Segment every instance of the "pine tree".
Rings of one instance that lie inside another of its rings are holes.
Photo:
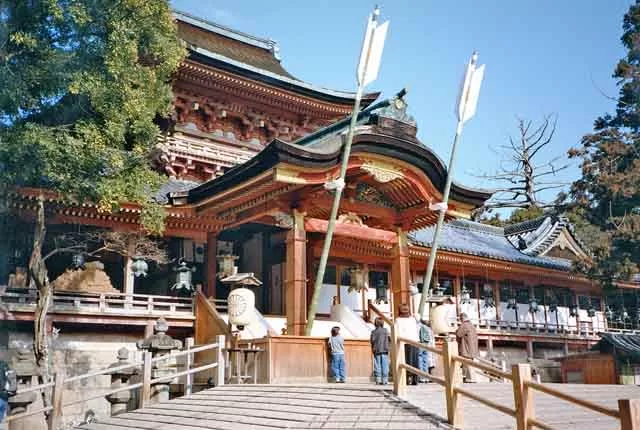
[[[626,57],[620,60],[612,76],[618,80],[619,90],[615,113],[602,116],[595,121],[593,133],[584,136],[580,147],[571,150],[569,155],[581,159],[582,176],[572,185],[571,194],[577,207],[574,214],[577,219],[583,218],[591,225],[585,225],[585,229],[590,229],[591,246],[595,261],[585,267],[592,276],[610,285],[616,280],[628,280],[640,271],[640,1],[635,2],[624,17],[622,42],[628,51]],[[597,227],[597,234],[593,233],[593,226]]]

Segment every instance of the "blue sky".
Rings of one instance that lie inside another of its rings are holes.
[[[622,18],[632,1],[626,0],[493,0],[471,1],[396,0],[388,3],[380,2],[382,19],[391,21],[379,77],[368,89],[382,91],[383,97],[392,95],[403,87],[409,87],[408,101],[410,112],[417,119],[420,139],[447,162],[455,124],[453,108],[464,66],[473,50],[478,50],[481,62],[487,66],[476,117],[465,125],[455,175],[457,182],[478,187],[491,187],[490,183],[475,176],[496,171],[500,159],[489,148],[505,143],[510,134],[516,135],[516,116],[537,121],[547,114],[558,114],[557,134],[546,153],[546,158],[562,155],[590,131],[597,116],[613,109],[614,103],[602,94],[615,96],[617,92],[612,74],[615,64],[625,53],[620,41]],[[336,1],[285,1],[281,0],[220,2],[197,0],[171,0],[174,7],[245,32],[279,41],[284,68],[300,79],[323,87],[353,91],[355,69],[367,16],[376,3],[362,0]],[[562,175],[563,180],[574,179],[579,173],[575,162],[573,168]]]

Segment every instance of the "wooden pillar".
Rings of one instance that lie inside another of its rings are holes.
[[[206,288],[204,294],[208,297],[216,298],[217,267],[217,234],[213,232],[209,232],[207,235],[207,266],[206,270],[207,278]]]
[[[460,365],[453,358],[458,355],[458,346],[456,340],[446,337],[443,346],[443,368],[445,383],[445,394],[447,414],[447,420],[449,424],[456,428],[463,428],[462,396],[458,394],[455,390],[462,382],[462,377]]]
[[[285,283],[287,327],[287,333],[290,335],[303,336],[305,330],[307,309],[306,290],[306,233],[304,229],[304,215],[296,210],[293,210],[293,227],[288,231],[286,241],[286,274]]]
[[[488,336],[487,339],[487,352],[490,357],[493,356],[493,351],[494,353],[493,346],[493,338],[490,336]]]
[[[500,285],[499,281],[495,281],[494,292],[496,311],[496,321],[500,321],[501,298],[500,293]]]
[[[526,343],[527,357],[529,358],[533,358],[534,353],[533,351],[534,347],[533,342],[532,340],[528,340]]]
[[[534,418],[534,405],[533,392],[524,383],[531,380],[531,368],[529,364],[515,364],[512,368],[514,399],[516,414],[517,430],[528,430],[530,427],[528,422],[530,418]]]
[[[457,275],[456,276],[453,283],[453,292],[455,301],[456,309],[456,314],[457,318],[459,318],[461,313],[460,301],[461,283],[460,277],[461,276]]]
[[[564,351],[564,355],[567,356],[569,355],[569,345],[568,341],[565,341],[563,347]]]
[[[394,317],[399,316],[399,309],[402,304],[406,305],[410,307],[411,303],[411,294],[409,286],[410,282],[410,273],[409,254],[407,233],[398,227],[398,241],[393,249],[392,276],[393,308]],[[411,312],[414,311],[410,308]]]

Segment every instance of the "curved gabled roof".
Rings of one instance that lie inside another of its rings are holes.
[[[349,128],[349,117],[293,143],[274,140],[252,159],[227,171],[224,175],[212,181],[203,184],[189,192],[188,202],[193,203],[255,177],[280,163],[305,168],[331,168],[339,165],[342,160],[342,134]],[[447,171],[441,159],[429,148],[421,144],[415,137],[415,125],[408,125],[414,129],[413,135],[393,135],[406,124],[394,120],[398,127],[382,131],[377,124],[379,116],[384,114],[383,109],[391,104],[386,100],[358,113],[358,127],[355,131],[351,154],[353,158],[359,155],[377,155],[397,160],[412,166],[423,172],[439,192],[443,194]],[[481,205],[491,196],[490,192],[469,188],[454,183],[451,192],[451,199],[477,207]]]
[[[178,35],[186,43],[191,59],[200,63],[209,65],[284,89],[325,101],[343,104],[353,104],[355,97],[355,93],[323,88],[307,83],[296,78],[285,69],[280,62],[278,45],[275,41],[254,36],[203,19],[181,11],[174,11],[174,16],[178,22]],[[380,93],[368,93],[363,96],[362,102],[364,106],[370,104],[378,97]]]
[[[556,258],[533,256],[522,252],[515,247],[505,235],[506,229],[500,228],[466,220],[456,220],[443,226],[439,240],[439,248],[448,251],[506,261],[537,266],[565,271],[571,270],[572,261]],[[433,241],[434,227],[429,227],[412,233],[410,239],[415,246],[430,247]]]

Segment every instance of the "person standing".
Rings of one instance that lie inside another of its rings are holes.
[[[461,318],[462,322],[456,332],[456,337],[459,347],[459,354],[463,357],[474,360],[478,355],[478,338],[475,326],[471,323],[467,313],[462,313]],[[475,383],[475,373],[470,366],[463,364],[462,367],[464,382],[471,383]]]
[[[331,336],[328,341],[329,348],[331,355],[331,366],[334,378],[336,383],[344,383],[346,378],[345,371],[345,363],[344,340],[340,333],[340,327],[334,326],[331,330]]]
[[[416,319],[411,316],[409,306],[405,304],[401,304],[399,307],[399,314],[395,322],[395,329],[397,335],[415,342],[419,342],[418,327]],[[418,357],[419,349],[412,345],[405,344],[405,362],[412,367],[419,368]],[[417,376],[407,371],[407,385],[417,385]]]
[[[374,359],[374,375],[376,380],[376,384],[380,385],[384,385],[388,384],[389,368],[389,340],[390,336],[388,330],[384,326],[382,318],[377,317],[374,322],[375,328],[372,332],[370,338]]]
[[[423,319],[420,324],[419,335],[420,343],[433,347],[435,346],[435,340],[431,326],[430,321]],[[433,353],[425,349],[420,349],[418,354],[419,364],[419,369],[427,373],[431,374],[432,370],[435,366],[435,361],[433,355]],[[421,377],[418,382],[429,382],[428,378]]]

